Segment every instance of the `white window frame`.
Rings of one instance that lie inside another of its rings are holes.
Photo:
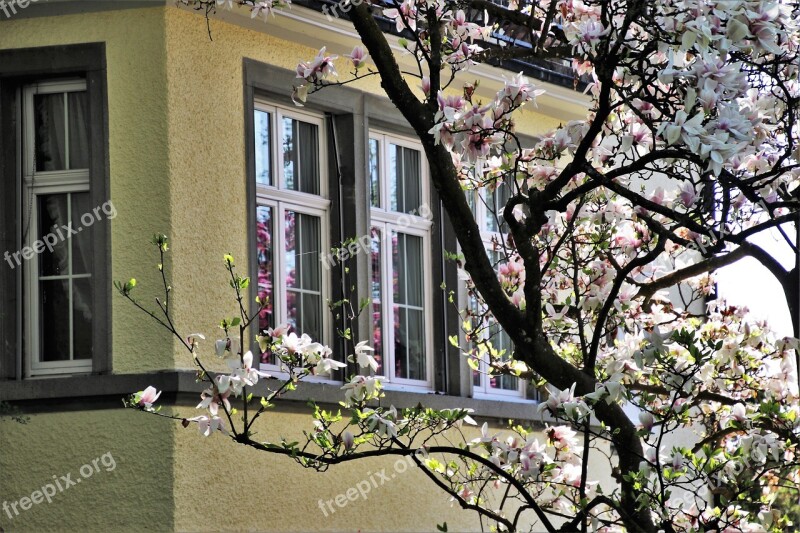
[[[90,192],[90,169],[80,169],[53,171],[35,171],[35,158],[34,95],[88,91],[86,80],[60,80],[37,83],[23,88],[22,100],[23,110],[22,132],[24,149],[22,170],[23,174],[23,220],[31,220],[23,245],[32,247],[38,236],[38,196],[45,194],[61,194]],[[39,264],[38,255],[24,262],[24,299],[27,310],[24,314],[25,346],[25,377],[45,376],[50,375],[92,373],[94,358],[86,359],[44,362],[41,358],[39,338],[41,333],[39,295]],[[97,273],[75,275],[71,271],[68,279],[93,278]],[[68,162],[69,144],[69,130],[67,126],[65,145]],[[70,304],[70,335],[72,335],[72,322],[73,306]],[[70,202],[67,209],[70,216],[72,207]],[[65,105],[65,114],[68,109]]]
[[[424,152],[420,143],[409,139],[371,129],[368,140],[378,140],[380,163],[378,168],[380,189],[380,207],[371,206],[371,193],[370,197],[370,215],[369,232],[373,226],[381,231],[381,293],[382,343],[383,347],[382,370],[385,388],[399,390],[431,390],[433,385],[434,365],[433,331],[429,324],[425,323],[425,337],[424,341],[426,380],[414,380],[397,377],[395,371],[394,334],[394,304],[392,251],[391,232],[396,232],[422,237],[423,267],[426,272],[432,272],[431,243],[432,221],[420,216],[390,210],[391,202],[389,176],[389,144],[417,150],[420,154],[420,198],[421,206],[430,206],[429,181],[429,173]],[[433,307],[433,289],[431,276],[424,276],[423,289],[423,303],[426,310],[425,317],[429,316]],[[372,300],[370,296],[370,311],[372,308]],[[370,284],[373,277],[370,272]]]
[[[285,273],[286,262],[285,253],[285,212],[290,211],[320,218],[320,253],[330,249],[330,223],[329,218],[331,202],[328,198],[327,152],[325,123],[321,116],[291,110],[274,105],[265,100],[255,99],[254,110],[270,113],[270,136],[271,142],[270,155],[273,166],[271,173],[273,184],[267,185],[255,182],[256,207],[268,207],[272,209],[273,229],[272,241],[273,255],[273,314],[275,326],[288,323],[288,309],[286,303],[287,288]],[[284,188],[283,155],[283,136],[282,123],[284,117],[318,125],[319,195],[292,190]],[[331,294],[330,278],[321,264],[321,308],[320,312],[323,338],[312,340],[325,344],[330,341],[332,324],[326,306]],[[279,377],[287,377],[288,373],[281,369],[280,365],[261,363],[259,368],[269,371]],[[325,376],[309,376],[307,380],[340,383]]]
[[[482,359],[479,364],[480,385],[475,385],[471,367],[470,371],[470,382],[472,389],[472,397],[476,399],[484,399],[495,400],[535,402],[535,399],[526,398],[527,381],[517,377],[518,385],[516,390],[491,387],[490,378],[487,374],[488,366],[488,359]],[[488,230],[486,224],[487,216],[491,213],[486,205],[485,188],[467,190],[466,193],[474,195],[475,207],[474,215],[480,231],[481,237],[488,256],[494,249],[496,241],[501,248],[506,236],[502,233]],[[462,302],[467,302],[467,296],[465,288],[461,286]],[[487,339],[489,334],[487,330],[485,334]]]

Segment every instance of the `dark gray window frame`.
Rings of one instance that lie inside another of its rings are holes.
[[[78,76],[86,79],[89,102],[90,142],[90,171],[92,204],[98,206],[109,200],[110,180],[108,149],[107,75],[105,43],[87,43],[83,44],[4,50],[0,50],[0,184],[0,253],[6,250],[12,253],[21,248],[20,222],[22,216],[20,147],[21,115],[20,106],[21,90],[24,85],[38,81]],[[95,288],[93,300],[95,316],[94,322],[92,374],[110,373],[112,369],[111,344],[112,333],[110,268],[111,260],[111,235],[109,223],[94,226],[95,238],[92,257]],[[22,300],[23,268],[12,269],[4,262],[0,267],[0,370],[0,379],[22,379],[24,374],[23,358],[31,355],[23,353],[23,336],[22,319],[26,303]]]
[[[330,243],[338,243],[348,238],[357,238],[368,231],[370,206],[367,179],[367,150],[370,127],[401,135],[415,137],[415,133],[388,99],[346,87],[330,87],[308,98],[308,109],[327,115],[329,196],[331,203]],[[459,320],[454,310],[448,308],[447,292],[440,289],[443,281],[454,290],[459,285],[455,264],[444,262],[444,250],[456,251],[456,238],[451,224],[441,209],[438,194],[429,183],[433,223],[430,252],[433,262],[433,321],[434,353],[428,355],[434,358],[434,390],[452,395],[468,395],[471,375],[458,349],[451,346],[448,337],[459,332]],[[257,270],[255,235],[256,202],[255,185],[254,102],[257,97],[263,97],[278,105],[293,107],[290,95],[292,85],[299,83],[294,72],[246,58],[243,62],[246,176],[246,187],[248,198],[248,226],[249,270],[253,276]],[[360,253],[349,264],[348,285],[356,285],[357,298],[370,293],[370,268],[368,255]],[[330,271],[333,302],[342,299],[342,267],[337,264]],[[372,325],[369,312],[364,311],[354,329],[354,339],[365,338],[358,333],[371,331]],[[342,342],[337,338],[334,345],[336,353],[342,354]],[[256,297],[256,287],[253,283],[251,301]]]

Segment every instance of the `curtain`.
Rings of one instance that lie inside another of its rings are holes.
[[[85,91],[67,93],[68,104],[69,132],[69,141],[68,156],[70,169],[88,169],[90,158],[88,103],[87,91]]]
[[[405,195],[403,212],[409,213],[414,212],[418,212],[421,205],[421,187],[420,164],[420,152],[409,148],[402,148],[403,163],[404,193]]]
[[[298,126],[298,173],[299,191],[317,195],[320,193],[320,184],[318,162],[319,149],[318,144],[318,128],[316,125],[298,121],[294,121]]]
[[[92,331],[93,285],[90,277],[72,280],[73,329],[73,359],[89,359],[92,355]],[[71,274],[78,275],[93,274],[92,263],[93,227],[83,226],[80,218],[87,213],[91,213],[91,195],[87,193],[73,193],[69,195],[72,203],[71,208],[71,219],[73,229],[82,228],[81,232],[71,236],[68,240],[72,250]]]
[[[420,151],[396,145],[390,145],[390,155],[391,209],[398,212],[407,213],[418,212],[421,202]]]
[[[317,125],[304,122],[284,117],[284,175],[285,185],[287,189],[318,195],[320,193],[319,164],[318,160],[319,148],[318,129]]]
[[[31,261],[39,261],[39,300],[41,332],[39,341],[42,361],[58,361],[70,359],[70,328],[69,315],[70,309],[69,290],[70,278],[48,279],[57,276],[69,276],[68,240],[58,240],[51,253],[47,248]],[[68,223],[68,194],[63,194],[38,195],[38,229],[37,238],[41,239],[55,228]]]
[[[34,95],[35,147],[35,167],[38,172],[63,170],[66,168],[65,123],[65,101],[64,92],[55,94],[40,94]]]

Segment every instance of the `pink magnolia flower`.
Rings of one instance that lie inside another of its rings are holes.
[[[146,408],[147,409],[151,409],[153,405],[157,400],[162,392],[156,390],[156,388],[152,386],[148,386],[144,391],[141,391],[136,394],[136,400],[138,405]]]
[[[427,76],[423,76],[421,80],[421,88],[423,92],[426,96],[430,96],[431,86],[431,82],[429,77]]]
[[[215,393],[213,389],[210,388],[205,390],[201,394],[201,401],[196,408],[201,409],[208,409],[212,416],[217,416],[220,404],[225,406],[226,411],[231,412],[231,405],[229,401],[230,390],[223,394]]]
[[[344,56],[350,59],[356,69],[357,69],[364,63],[365,63],[369,55],[366,50],[363,46],[355,46],[350,54]]]
[[[337,77],[338,75],[335,69],[334,62],[339,56],[333,55],[326,55],[326,47],[322,47],[315,58],[310,62],[300,62],[296,68],[297,78],[301,78],[313,83],[320,80],[323,80],[328,77]]]

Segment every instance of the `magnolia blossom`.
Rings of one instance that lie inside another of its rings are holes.
[[[343,56],[350,59],[353,64],[354,68],[357,69],[365,63],[369,56],[366,50],[363,46],[356,46],[350,54]]]
[[[326,47],[322,47],[315,58],[310,62],[300,62],[297,66],[296,70],[297,78],[303,79],[311,83],[315,83],[326,79],[329,77],[337,77],[338,75],[333,62],[339,57],[335,55],[326,55]]]
[[[228,431],[223,420],[218,416],[209,417],[205,415],[185,419],[189,422],[194,422],[198,424],[198,429],[200,434],[207,437],[217,431],[227,435]]]
[[[387,410],[380,411],[369,409],[365,409],[363,413],[367,415],[367,424],[371,431],[374,431],[377,435],[381,435],[386,437],[397,438],[397,430],[399,425],[402,425],[403,420],[398,420],[398,415],[396,407],[392,406]]]
[[[224,393],[217,393],[212,389],[210,388],[205,390],[201,394],[201,401],[197,406],[198,409],[208,409],[212,416],[217,416],[220,404],[224,405],[226,412],[231,412],[231,405],[229,399],[231,391],[229,390]]]
[[[156,390],[156,388],[152,386],[148,386],[145,390],[140,392],[136,393],[135,398],[136,404],[146,409],[150,410],[161,394],[161,392]]]
[[[375,373],[378,369],[379,365],[377,361],[369,352],[375,351],[374,349],[367,345],[367,341],[360,341],[355,347],[355,360],[361,368],[369,368]],[[351,356],[350,360],[353,360]]]
[[[345,391],[345,404],[349,407],[357,403],[361,403],[368,400],[376,397],[380,391],[382,377],[373,377],[358,375],[352,377],[350,382],[340,388]]]

